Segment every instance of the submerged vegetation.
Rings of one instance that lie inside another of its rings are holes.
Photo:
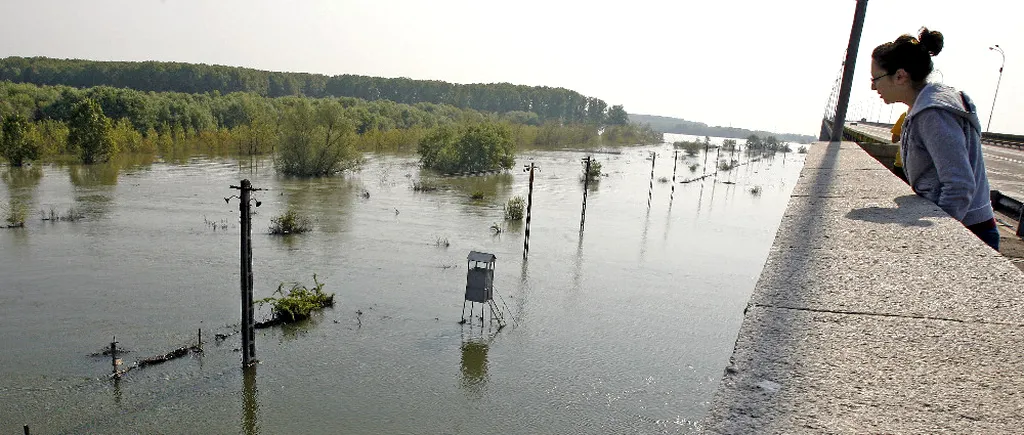
[[[418,150],[424,167],[445,173],[489,171],[510,169],[515,161],[515,145],[511,129],[507,125],[495,123],[483,123],[483,124],[455,127],[444,126],[437,129],[420,141]]]
[[[277,235],[298,234],[310,231],[312,226],[308,217],[300,216],[294,209],[290,209],[281,215],[271,219],[270,234]]]
[[[309,318],[314,311],[334,305],[334,294],[323,292],[324,283],[319,282],[315,273],[313,277],[314,285],[312,289],[295,282],[290,290],[284,291],[285,283],[281,283],[275,292],[276,297],[272,296],[254,301],[254,303],[262,307],[265,304],[271,304],[272,319],[267,323],[271,324],[295,322]]]
[[[504,216],[506,220],[518,221],[523,219],[526,202],[522,196],[514,196],[508,200],[504,207]]]
[[[589,182],[599,181],[602,174],[602,165],[599,161],[591,159],[588,167],[586,162],[582,162],[582,172],[580,180],[583,181],[591,181]]]
[[[27,207],[19,201],[13,200],[7,204],[5,221],[8,228],[13,228],[24,227],[24,226],[28,211]]]

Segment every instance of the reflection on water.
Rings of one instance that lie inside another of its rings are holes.
[[[73,165],[68,167],[71,185],[78,187],[112,186],[117,184],[119,173],[121,169],[120,165],[116,162],[108,162],[89,165]]]
[[[17,190],[37,187],[43,176],[43,172],[41,167],[33,165],[34,166],[10,167],[6,167],[2,173],[2,178],[4,182],[9,190]]]
[[[243,368],[242,385],[242,419],[241,423],[242,431],[245,435],[257,435],[260,433],[259,420],[259,406],[258,390],[256,380],[256,375],[258,364],[254,364]]]
[[[488,374],[488,360],[489,342],[483,339],[471,339],[464,340],[461,346],[461,379],[460,386],[474,398],[478,398],[482,396],[487,382]]]

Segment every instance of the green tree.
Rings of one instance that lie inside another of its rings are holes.
[[[25,118],[18,114],[14,114],[6,117],[3,121],[2,126],[2,138],[0,138],[0,153],[13,166],[21,166],[28,160],[33,160],[38,158],[39,154],[39,149],[37,143],[29,140],[29,131],[31,127]]]
[[[99,105],[91,99],[85,99],[73,111],[69,127],[69,143],[78,149],[82,162],[88,164],[107,161],[117,153],[111,135],[111,121],[103,113]]]
[[[344,110],[337,101],[326,101],[313,108],[309,101],[301,100],[286,114],[283,120],[277,165],[277,170],[287,175],[314,177],[330,175],[357,166],[359,162],[358,156],[354,150],[355,126],[342,115]]]
[[[622,105],[614,105],[608,110],[607,119],[607,124],[612,125],[625,125],[629,123],[628,114],[624,109]]]
[[[504,169],[510,169],[515,161],[515,144],[512,131],[506,124],[490,123],[456,127],[442,126],[421,139],[418,150],[424,167],[446,173],[461,172],[471,172]]]

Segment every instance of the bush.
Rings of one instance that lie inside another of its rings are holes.
[[[472,200],[481,200],[485,199],[486,195],[484,191],[480,190],[474,190],[471,194],[470,196]]]
[[[762,190],[761,186],[757,185],[750,187],[749,191],[752,196],[758,196],[760,195]]]
[[[116,154],[116,148],[111,136],[111,120],[104,115],[102,110],[96,102],[90,99],[85,99],[75,107],[70,121],[68,142],[77,149],[83,163],[88,164],[107,161]]]
[[[719,162],[718,170],[722,171],[727,171],[731,170],[737,166],[737,161],[733,160],[731,161],[723,161]]]
[[[443,126],[426,135],[420,142],[418,150],[424,167],[445,173],[489,171],[501,169],[510,169],[515,161],[515,146],[511,129],[506,124],[490,123],[476,125],[462,126]]]
[[[293,284],[292,288],[285,293],[284,288],[285,283],[281,283],[274,293],[277,297],[269,297],[253,301],[260,306],[266,303],[271,304],[273,318],[270,322],[277,323],[287,323],[307,319],[313,311],[334,305],[334,293],[328,294],[323,292],[324,283],[318,282],[316,274],[313,274],[314,287],[310,289],[297,283]]]
[[[522,220],[524,216],[524,211],[526,203],[522,196],[515,196],[510,198],[504,207],[504,216],[506,220],[511,220],[515,221]]]
[[[691,173],[694,173],[700,166],[700,164],[694,163],[689,165],[688,164],[688,168]]]
[[[311,227],[309,219],[299,215],[293,210],[290,209],[283,214],[277,217],[271,219],[270,233],[276,235],[298,234],[310,231]]]
[[[343,117],[343,109],[336,101],[322,102],[315,108],[307,101],[301,101],[290,109],[284,118],[276,169],[283,174],[306,177],[314,177],[331,175],[358,166],[360,160],[354,149],[355,133],[355,126]]]
[[[40,149],[35,141],[29,140],[29,132],[32,127],[25,118],[19,115],[11,115],[2,120],[2,134],[0,134],[0,155],[7,159],[11,166],[22,166],[26,161],[38,159],[40,153]]]
[[[808,150],[806,146],[800,146],[798,149],[798,153],[801,154],[806,154]]]
[[[582,162],[583,168],[583,173],[581,176],[581,181],[587,181],[588,179],[592,182],[599,181],[600,177],[602,174],[602,166],[600,162],[592,159],[590,160],[589,173],[588,171],[586,162]]]
[[[702,143],[694,141],[678,141],[673,143],[673,147],[682,149],[685,151],[686,155],[692,157],[697,155],[701,149],[702,149],[706,146]]]

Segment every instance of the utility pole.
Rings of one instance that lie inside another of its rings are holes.
[[[855,15],[848,47],[844,64],[844,71],[839,95],[839,99],[830,140],[833,142],[837,142],[841,141],[850,98],[853,78],[855,70],[856,58],[863,28],[868,0],[857,0]]]
[[[251,236],[251,193],[262,189],[253,188],[248,179],[243,179],[239,186],[229,186],[240,191],[239,206],[241,222],[240,265],[241,307],[242,363],[243,367],[252,366],[255,362],[255,329],[253,295],[253,282]],[[256,200],[257,208],[261,203]]]
[[[590,170],[592,159],[590,155],[582,159],[585,165],[584,172],[584,185],[581,215],[580,230],[580,236],[584,232],[588,190],[590,178]]]
[[[651,156],[652,165],[649,184],[649,192],[647,204],[648,209],[650,209],[653,188],[653,184],[655,171],[655,166],[657,154],[652,151]]]
[[[535,176],[534,171],[540,169],[532,162],[523,170],[529,172],[529,186],[527,206],[524,245],[524,254],[523,252],[524,260],[528,255],[529,249],[530,229],[532,214],[532,197],[534,189],[534,184]]]

